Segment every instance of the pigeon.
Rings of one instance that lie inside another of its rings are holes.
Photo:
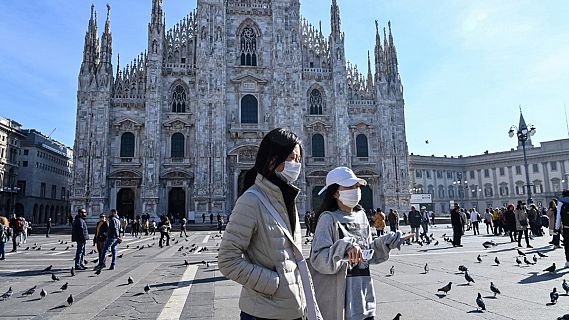
[[[476,299],[477,306],[482,310],[486,310],[485,303],[480,293],[478,293],[478,295]]]
[[[47,272],[51,271],[51,270],[53,266],[51,265],[47,267],[42,271]]]
[[[2,300],[8,299],[12,296],[13,292],[12,287],[9,287],[8,292],[7,290],[4,294],[3,293],[0,297]]]
[[[427,273],[429,272],[429,267],[427,262],[424,267],[424,272]]]
[[[127,282],[129,285],[134,283],[133,278],[129,276],[127,280]]]
[[[480,264],[482,261],[480,254],[477,256],[477,260]]]
[[[118,258],[123,258],[123,254],[124,255],[122,252],[119,256],[118,254]]]
[[[496,265],[499,265],[500,263],[499,258],[498,260],[498,256],[497,258],[496,256],[494,261]]]
[[[70,295],[67,299],[67,302],[70,307],[73,303],[74,301],[74,299],[71,293]]]
[[[468,268],[463,265],[460,265],[458,268],[459,271],[463,272],[467,272],[468,270]]]
[[[464,273],[465,279],[466,280],[469,285],[471,283],[469,282],[475,283],[474,279],[468,274],[468,271],[467,271]]]
[[[552,266],[549,267],[543,270],[544,271],[551,272],[549,273],[554,273],[556,269],[556,266],[554,262],[552,265]]]
[[[400,320],[402,316],[402,314],[401,313],[397,313],[397,315],[392,319],[395,320]]]
[[[49,250],[54,251],[56,250],[56,247],[53,248]]]
[[[524,257],[523,259],[525,264],[528,265],[533,265],[535,264],[531,262],[526,258],[528,257]]]
[[[71,267],[70,271],[71,277],[75,276],[75,268],[73,267]]]
[[[439,242],[438,240],[436,241],[435,242],[433,245],[436,246],[440,243]]]
[[[555,304],[557,301],[559,297],[559,293],[558,295],[556,288],[554,287],[552,292],[550,294],[550,299],[552,304]]]
[[[62,285],[60,289],[63,291],[67,290],[68,286],[68,282],[67,282],[63,285]]]
[[[36,251],[41,251],[42,247],[41,249],[41,246],[40,246],[36,248]]]
[[[518,256],[517,258],[516,256],[516,262],[518,266],[521,266],[521,261]]]
[[[548,256],[538,251],[537,253],[539,257],[544,258],[544,257],[548,257]]]
[[[490,290],[494,293],[494,297],[496,297],[496,294],[501,294],[500,290],[492,283],[494,282],[491,282],[490,285]]]
[[[68,246],[64,249],[65,251],[69,250],[70,247]]]
[[[102,268],[97,268],[97,270],[95,272],[96,275],[100,275],[101,273]]]
[[[31,248],[29,246],[25,248],[25,251],[27,251]]]
[[[96,264],[98,261],[98,259],[94,259],[93,261],[92,259],[92,263]]]
[[[526,256],[526,254],[519,249],[517,249],[517,252],[519,256]]]
[[[394,274],[394,266],[392,266],[389,271],[390,275],[393,276]]]
[[[37,287],[38,286],[35,286],[22,293],[22,296],[34,295],[33,294],[35,291]]]
[[[40,299],[45,298],[47,294],[47,290],[46,292],[43,288],[40,292]]]
[[[485,246],[483,247],[487,249],[489,248],[498,245],[493,241],[486,241],[481,245]]]
[[[189,262],[186,260],[184,260],[184,265],[187,266],[189,265]]]
[[[450,282],[445,286],[443,287],[438,289],[437,292],[441,291],[445,293],[445,295],[451,290],[452,282]]]
[[[536,262],[537,264],[538,259],[536,255],[534,254],[532,259],[535,265]]]
[[[60,280],[56,275],[52,273],[51,275],[51,279],[54,281],[59,281]]]
[[[147,293],[150,291],[150,288],[148,284],[144,287],[144,292]]]
[[[441,237],[441,238],[445,238],[446,237],[446,233],[444,233]]]

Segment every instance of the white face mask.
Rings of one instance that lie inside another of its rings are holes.
[[[340,190],[339,193],[339,197],[338,199],[346,206],[350,208],[353,208],[360,202],[361,198],[361,189],[359,188],[354,188],[356,189],[344,190]]]
[[[275,171],[275,174],[284,181],[290,183],[291,183],[297,180],[300,174],[301,170],[301,163],[293,161],[284,161],[285,165],[283,171],[281,172]]]

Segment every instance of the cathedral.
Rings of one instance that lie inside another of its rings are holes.
[[[153,0],[146,48],[135,60],[120,68],[118,59],[114,67],[109,4],[104,29],[99,39],[96,10],[92,5],[84,45],[83,58],[78,77],[77,111],[71,203],[73,212],[80,208],[87,208],[92,222],[102,213],[114,207],[124,216],[169,214],[185,216],[192,220],[203,215],[229,215],[238,196],[244,172],[252,167],[260,141],[267,132],[277,127],[288,128],[299,135],[304,144],[303,172],[295,184],[302,190],[297,200],[298,213],[315,209],[322,200],[316,195],[325,183],[326,172],[339,165],[349,166],[370,184],[362,189],[362,204],[365,208],[408,209],[410,194],[408,152],[405,128],[403,91],[390,23],[382,28],[370,21],[370,31],[375,30],[375,45],[365,67],[359,67],[347,61],[338,3],[332,0],[330,11],[330,35],[324,35],[321,26],[313,25],[300,16],[300,0],[198,0],[196,10],[167,30],[162,0]]]

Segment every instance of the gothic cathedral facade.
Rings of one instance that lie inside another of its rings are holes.
[[[112,40],[109,5],[104,30],[99,39],[96,12],[93,6],[85,38],[83,61],[79,74],[72,196],[72,210],[87,208],[92,219],[112,208],[117,208],[120,215],[131,216],[145,213],[196,216],[215,214],[228,215],[239,194],[239,185],[245,171],[252,167],[258,146],[265,133],[277,127],[288,128],[300,136],[304,144],[303,172],[296,184],[303,191],[296,202],[300,213],[319,206],[318,190],[325,184],[326,172],[339,165],[349,166],[370,184],[364,188],[362,203],[366,208],[407,209],[409,198],[408,152],[405,129],[403,90],[398,70],[397,55],[390,26],[381,33],[376,22],[376,38],[372,58],[368,51],[367,75],[347,61],[337,1],[333,0],[331,6],[331,34],[327,36],[300,16],[300,0],[198,0],[196,9],[171,29],[166,31],[162,0],[153,0],[147,47],[141,55],[121,70],[117,61],[116,71],[112,64]]]

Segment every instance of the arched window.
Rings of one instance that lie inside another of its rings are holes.
[[[176,133],[172,135],[171,140],[171,158],[183,158],[184,156],[184,150],[185,138],[183,134],[181,133]]]
[[[310,92],[309,101],[309,108],[310,114],[315,115],[321,115],[323,112],[323,101],[322,94],[319,89],[314,89]]]
[[[448,194],[449,198],[454,198],[455,195],[454,188],[453,186],[449,186],[448,189]]]
[[[359,157],[368,157],[368,142],[367,137],[363,134],[358,134],[356,138],[356,156]]]
[[[245,66],[257,66],[257,62],[256,33],[252,27],[245,27],[241,33],[240,40],[240,65]]]
[[[312,157],[317,157],[321,158],[325,157],[324,138],[321,134],[314,134],[312,137]]]
[[[248,123],[258,123],[258,102],[256,97],[252,95],[245,95],[241,100],[241,123],[247,124]]]
[[[186,111],[186,92],[182,85],[177,85],[174,90],[173,94],[172,95],[172,112],[181,113],[185,113]]]
[[[126,132],[122,134],[121,138],[120,153],[120,157],[134,157],[135,145],[135,137],[133,133],[129,132]]]

